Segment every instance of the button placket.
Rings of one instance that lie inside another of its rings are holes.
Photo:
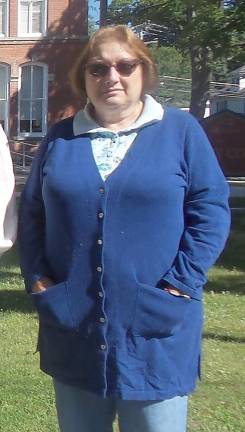
[[[98,231],[96,243],[97,247],[97,264],[96,268],[98,285],[97,292],[97,321],[96,330],[98,337],[98,346],[100,350],[102,355],[106,357],[104,361],[106,361],[107,345],[106,338],[107,324],[107,320],[104,308],[105,296],[103,284],[103,273],[104,269],[103,260],[103,247],[104,243],[103,238],[103,231],[105,215],[106,193],[106,188],[105,184],[101,184],[98,189],[100,205],[97,216],[98,216]]]

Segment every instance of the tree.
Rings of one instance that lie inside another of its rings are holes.
[[[161,75],[178,76],[176,77],[190,78],[191,74],[191,68],[189,56],[185,56],[178,50],[173,46],[158,46],[154,45],[150,46],[150,50],[157,64],[158,70],[158,74]]]
[[[160,102],[165,102],[180,107],[188,107],[190,100],[190,83],[191,69],[189,56],[185,56],[173,46],[158,46],[155,44],[150,45],[150,50],[157,65],[159,77],[159,85],[155,94],[156,99]]]
[[[100,0],[100,26],[102,26],[106,25],[107,17],[108,1],[109,0]]]
[[[109,19],[114,22],[136,25],[142,23],[150,22],[163,25],[170,34],[175,34],[174,44],[176,48],[180,50],[184,53],[189,53],[191,61],[191,70],[192,84],[190,110],[196,117],[201,118],[203,117],[209,92],[209,84],[211,79],[212,67],[216,60],[227,59],[231,62],[232,58],[243,59],[242,46],[245,42],[245,4],[244,0],[229,0],[225,1],[215,0],[132,0],[113,0],[109,9]]]
[[[88,35],[92,35],[98,28],[97,24],[91,16],[89,14],[88,19]]]

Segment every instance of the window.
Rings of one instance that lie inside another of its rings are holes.
[[[45,33],[46,27],[46,0],[19,0],[19,34],[28,36],[31,35],[40,35]]]
[[[0,122],[2,126],[6,133],[8,132],[8,125],[7,121],[8,117],[8,97],[9,77],[9,69],[7,65],[1,64],[0,65]]]
[[[0,0],[0,37],[3,37],[7,35],[7,11],[8,13],[7,6],[8,8],[7,0]]]
[[[21,67],[19,93],[19,134],[22,136],[42,136],[46,133],[47,113],[47,85],[48,81],[47,66],[39,64],[28,64]]]

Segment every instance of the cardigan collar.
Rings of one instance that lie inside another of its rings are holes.
[[[131,131],[139,129],[151,123],[157,122],[163,118],[164,112],[163,107],[154,98],[146,94],[144,102],[144,107],[142,112],[138,119],[130,126],[117,132],[118,133]],[[89,101],[83,110],[79,110],[74,117],[73,122],[73,132],[75,136],[83,134],[98,132],[104,132],[109,130],[102,127],[97,124],[95,120],[91,117],[90,112],[91,103]]]

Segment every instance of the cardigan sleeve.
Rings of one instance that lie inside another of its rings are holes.
[[[21,196],[19,211],[19,225],[18,232],[20,263],[21,271],[24,278],[27,291],[31,291],[32,286],[36,281],[45,276],[49,276],[49,272],[48,265],[45,259],[45,216],[44,205],[42,197],[42,170],[46,155],[49,138],[48,140],[49,133],[41,143],[38,149],[32,164],[31,171]]]
[[[17,218],[16,214],[15,191],[14,193],[15,186],[15,182],[13,170],[12,162],[8,145],[6,137],[0,124],[0,255],[10,248],[11,248],[15,240],[16,236]]]
[[[220,168],[212,148],[203,130],[196,120],[189,115],[189,120],[185,136],[184,161],[187,179],[187,188],[184,209],[185,228],[182,236],[177,255],[170,269],[163,277],[164,282],[173,286],[194,298],[199,299],[202,297],[202,288],[207,279],[207,272],[214,263],[223,249],[228,235],[230,223],[230,211],[228,201],[228,185]]]

